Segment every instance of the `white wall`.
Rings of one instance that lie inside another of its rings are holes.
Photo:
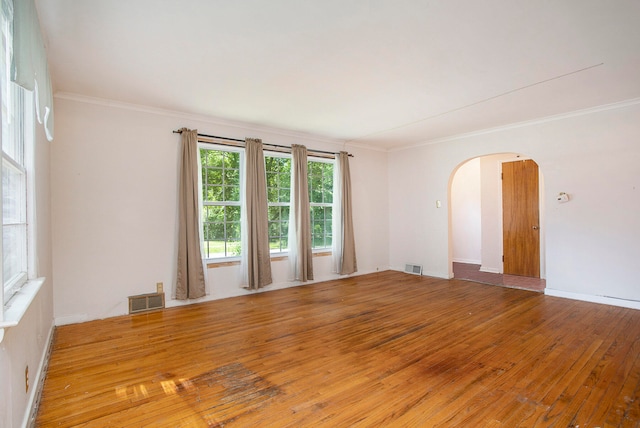
[[[516,155],[508,154],[504,155],[500,154],[498,155],[484,156],[480,158],[481,166],[482,210],[482,263],[481,270],[486,272],[503,273],[502,251],[503,247],[502,204],[501,162],[506,157],[513,157]]]
[[[25,423],[35,395],[45,352],[48,346],[53,327],[53,285],[51,247],[50,194],[49,184],[50,174],[50,151],[53,144],[46,141],[42,127],[38,125],[36,129],[35,165],[36,169],[36,225],[37,275],[46,278],[46,280],[17,327],[6,328],[4,337],[0,345],[0,427],[20,427]],[[25,392],[25,369],[28,365],[31,388]]]
[[[350,161],[354,199],[354,216],[359,274],[388,268],[388,222],[387,153],[363,149],[316,137],[263,128],[216,122],[204,118],[141,107],[60,95],[56,99],[56,141],[52,154],[52,193],[54,268],[55,281],[54,312],[57,324],[62,324],[125,314],[128,310],[127,296],[155,291],[156,282],[164,282],[167,294],[171,293],[175,281],[177,188],[180,136],[171,132],[182,127],[197,129],[202,133],[238,138],[255,137],[277,144],[301,143],[310,148],[335,151],[346,149],[355,155]],[[249,293],[239,286],[238,266],[208,269],[208,296],[202,300],[214,299]],[[273,262],[274,282],[267,290],[296,285],[287,281],[287,261]],[[313,260],[316,280],[335,278],[331,271],[330,257],[318,257]],[[181,304],[168,296],[167,306]]]
[[[562,296],[637,307],[640,299],[637,262],[640,258],[640,223],[637,219],[640,208],[640,100],[509,127],[389,153],[390,261],[392,268],[401,270],[405,261],[410,259],[424,264],[425,274],[449,278],[451,254],[448,204],[437,210],[434,203],[437,199],[447,201],[451,175],[455,168],[465,160],[488,154],[514,152],[530,156],[538,163],[544,176],[544,199],[545,229],[547,293]],[[560,191],[570,193],[572,201],[559,205],[554,198]]]
[[[482,252],[481,248],[482,234],[481,174],[481,167],[480,158],[475,158],[461,165],[456,172],[451,185],[451,216],[453,261],[463,263],[482,264]]]

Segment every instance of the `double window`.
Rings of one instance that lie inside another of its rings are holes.
[[[0,49],[0,89],[2,101],[2,130],[1,134],[2,148],[2,265],[3,299],[5,304],[17,290],[28,280],[28,227],[27,174],[31,164],[31,141],[33,137],[33,102],[29,92],[10,81],[9,70],[11,51],[12,23],[9,9],[5,10],[6,5],[3,1],[2,14],[2,41]]]
[[[244,174],[243,149],[234,150],[210,145],[200,145],[202,188],[204,255],[207,259],[241,256],[241,230],[242,178]],[[268,217],[269,245],[272,254],[287,252],[291,185],[291,155],[266,152],[265,157],[266,187],[268,204]],[[333,160],[311,158],[308,162],[308,178],[313,249],[317,250],[331,248],[332,231]]]

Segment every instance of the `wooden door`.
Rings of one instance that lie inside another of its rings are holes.
[[[538,166],[533,160],[522,160],[524,161],[507,162],[502,164],[503,222],[503,243],[504,273],[539,278],[540,274],[540,243]]]

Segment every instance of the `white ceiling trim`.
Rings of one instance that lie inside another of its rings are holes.
[[[317,135],[261,125],[245,122],[231,120],[203,115],[192,114],[173,110],[130,103],[66,92],[58,92],[54,95],[54,99],[68,100],[83,103],[117,108],[126,110],[184,119],[185,120],[202,122],[217,126],[236,128],[255,133],[256,138],[260,138],[261,133],[278,135],[308,141],[321,142],[343,147],[357,147],[357,144],[346,143],[345,140],[334,139]],[[370,147],[362,146],[369,149]]]
[[[561,114],[543,117],[539,118],[486,129],[467,133],[459,134],[442,138],[427,140],[417,144],[401,147],[389,149],[388,152],[394,152],[447,142],[500,132],[520,128],[542,124],[595,113],[629,107],[640,104],[640,97],[627,100],[603,105]]]

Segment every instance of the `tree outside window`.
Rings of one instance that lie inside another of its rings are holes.
[[[202,145],[200,151],[202,182],[202,216],[205,258],[209,259],[241,256],[241,204],[242,150],[225,149]],[[273,154],[265,155],[265,165],[268,207],[269,246],[272,254],[280,253],[288,251],[288,236],[291,184],[291,157],[287,154]],[[312,231],[312,249],[331,249],[332,231],[333,173],[333,160],[309,160],[308,165],[308,182],[311,211],[310,215]]]
[[[269,246],[272,253],[282,252],[286,252],[288,248],[288,233],[290,202],[291,158],[279,156],[265,156],[265,165],[267,189],[268,211]]]
[[[308,181],[311,213],[312,245],[312,249],[320,249],[331,248],[332,242],[332,215],[333,193],[333,163],[320,161],[308,161]]]
[[[204,254],[206,258],[240,256],[241,238],[240,165],[240,159],[241,153],[237,152],[206,149],[200,149],[202,172],[203,214]]]

